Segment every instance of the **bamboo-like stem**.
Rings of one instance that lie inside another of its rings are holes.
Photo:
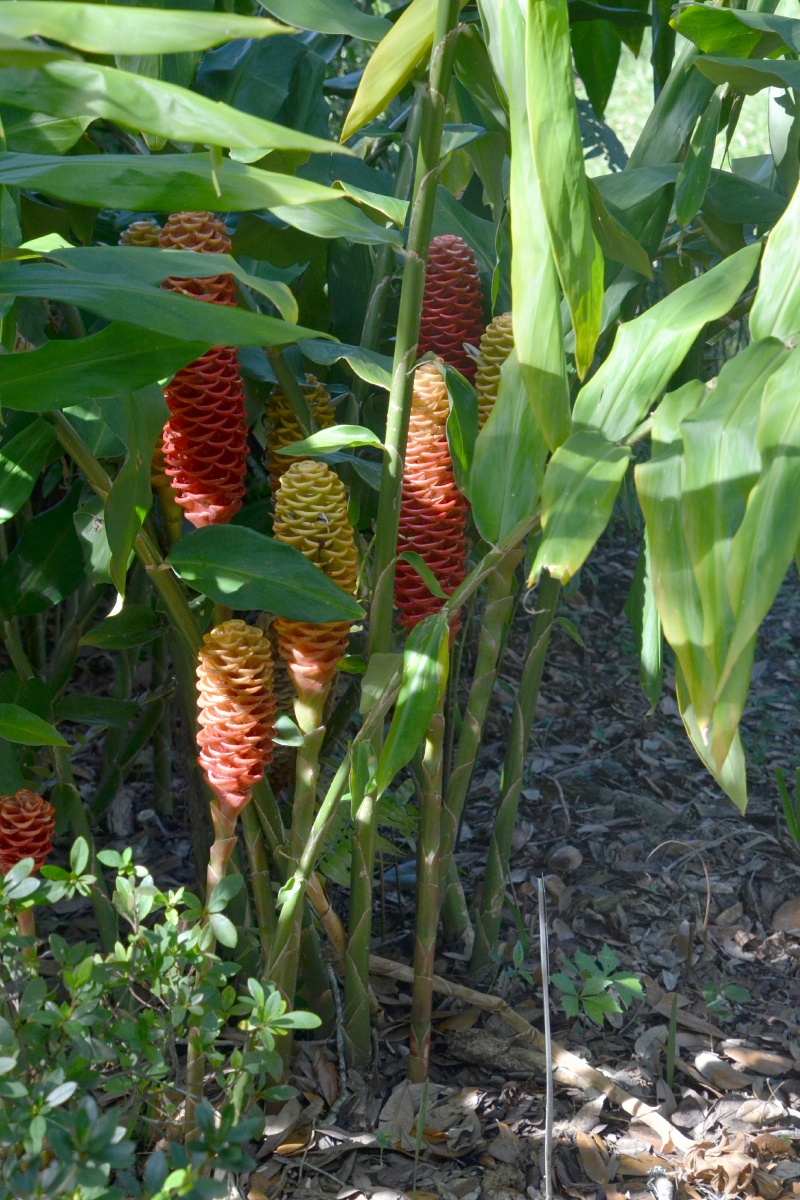
[[[424,1082],[428,1077],[430,1051],[434,964],[439,912],[439,889],[442,794],[442,770],[444,727],[443,701],[439,703],[427,731],[422,758],[423,789],[420,800],[420,821],[417,862],[417,912],[414,953],[414,978],[410,1024],[410,1050],[408,1077],[411,1082]]]
[[[276,915],[272,893],[268,854],[258,815],[251,801],[244,809],[242,815],[242,830],[250,871],[250,878],[263,961],[266,965],[270,945],[276,926]]]
[[[372,606],[369,633],[369,655],[391,651],[395,564],[401,500],[404,456],[406,447],[428,251],[432,231],[446,103],[455,51],[455,32],[460,10],[459,0],[438,0],[428,85],[420,100],[420,131],[416,157],[413,201],[402,278],[376,527]],[[359,1066],[366,1065],[372,1054],[369,1003],[369,959],[372,919],[372,886],[377,813],[376,796],[367,794],[357,808],[352,855],[347,967],[345,980],[344,1031],[350,1061]]]
[[[466,902],[453,857],[458,832],[482,737],[503,647],[503,633],[513,606],[513,589],[514,573],[523,553],[521,549],[514,549],[501,561],[488,578],[486,606],[482,621],[475,667],[454,763],[447,782],[442,815],[441,874],[442,917],[445,934],[452,941],[463,942],[472,930]]]
[[[543,573],[537,593],[538,613],[530,634],[521,681],[516,695],[504,761],[500,795],[489,850],[483,888],[475,919],[475,936],[471,964],[471,970],[482,970],[490,964],[492,953],[497,947],[506,889],[506,878],[523,779],[525,760],[551,632],[561,590],[560,584],[550,576]]]

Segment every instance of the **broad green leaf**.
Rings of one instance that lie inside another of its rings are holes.
[[[500,0],[503,63],[508,97],[511,138],[510,195],[513,252],[511,266],[512,309],[517,357],[528,399],[549,446],[553,450],[567,438],[571,426],[561,319],[559,287],[532,149],[526,102],[527,88],[525,70],[525,28],[518,0]],[[497,52],[490,47],[494,60]]]
[[[52,62],[73,57],[69,51],[53,47],[40,46],[4,35],[0,35],[0,68],[14,68],[18,69],[33,68]]]
[[[173,53],[192,50],[204,50],[236,38],[260,38],[291,31],[269,19],[223,14],[153,8],[75,3],[70,0],[16,0],[14,4],[0,3],[0,34],[19,38],[38,37],[62,43],[80,50],[101,55]]]
[[[783,46],[800,52],[800,21],[787,16],[764,12],[728,9],[702,5],[689,5],[677,13],[672,22],[678,32],[707,53],[724,53],[734,57],[748,58],[758,46],[758,58],[766,56]]]
[[[449,662],[448,644],[450,635],[444,614],[435,614],[421,622],[411,631],[404,650],[402,680],[400,690],[389,730],[379,758],[376,774],[376,789],[380,795],[388,788],[399,771],[411,761],[420,746],[446,686]]]
[[[0,356],[0,395],[4,408],[42,412],[74,404],[77,395],[90,399],[119,395],[168,376],[202,355],[210,344],[186,342],[155,332],[116,322],[99,333],[75,340],[51,340],[38,349]]]
[[[398,198],[392,195],[383,195],[354,185],[346,181],[337,181],[336,186],[342,190],[346,195],[366,208],[386,217],[402,230],[406,222],[409,208],[409,202]]]
[[[30,113],[3,104],[0,108],[0,114],[8,150],[34,155],[64,154],[79,140],[89,123],[89,118],[56,118],[40,113]]]
[[[331,203],[309,206],[296,205],[289,207],[273,206],[272,213],[291,226],[319,238],[344,238],[355,243],[368,245],[386,243],[401,248],[403,239],[400,231],[375,222],[354,204],[343,198]]]
[[[297,321],[298,309],[296,298],[286,284],[247,272],[228,254],[198,255],[195,251],[166,250],[155,248],[114,246],[110,247],[84,247],[48,250],[47,257],[71,269],[88,274],[113,277],[123,276],[139,283],[158,284],[169,277],[184,278],[204,278],[224,273],[230,274],[246,287],[267,297],[275,306],[284,320],[291,322]]]
[[[153,451],[169,414],[161,388],[153,384],[132,394],[101,402],[101,409],[106,421],[126,447],[127,457],[114,480],[105,504],[105,527],[111,553],[110,570],[112,580],[119,594],[124,596],[128,565],[134,543],[152,503],[152,493],[150,480]]]
[[[77,505],[78,491],[74,490],[64,500],[29,520],[8,558],[0,567],[0,611],[5,619],[15,615],[25,616],[44,611],[73,593],[81,583],[84,573],[82,554],[73,523],[73,514]]]
[[[748,797],[747,793],[746,762],[740,732],[736,732],[728,755],[722,767],[718,768],[701,734],[694,709],[688,697],[679,664],[676,664],[676,697],[680,713],[688,736],[698,756],[722,789],[743,814],[746,810]]]
[[[300,340],[297,345],[305,357],[320,365],[328,366],[339,360],[344,359],[356,375],[375,386],[388,390],[391,385],[391,374],[392,362],[391,358],[363,348],[328,341]]]
[[[84,560],[86,579],[93,586],[112,584],[110,571],[111,553],[105,526],[104,502],[99,496],[92,494],[76,511],[73,519],[76,533],[79,539]]]
[[[587,178],[587,183],[593,230],[604,255],[616,262],[629,267],[648,279],[653,277],[651,264],[646,251],[627,231],[624,227],[608,210],[595,180]]]
[[[250,115],[174,85],[96,64],[60,61],[46,63],[38,70],[0,70],[0,101],[21,108],[61,117],[86,117],[109,120],[125,128],[175,141],[252,149],[298,151],[329,154],[344,149],[334,143]]]
[[[753,339],[772,337],[787,340],[796,336],[800,331],[800,188],[796,188],[788,207],[770,235],[765,249],[760,273],[758,290],[750,314],[750,329]]]
[[[445,602],[448,597],[441,587],[434,573],[424,560],[421,555],[413,551],[406,551],[398,555],[398,561],[406,561],[411,565],[433,595]]]
[[[646,529],[632,585],[624,610],[633,628],[640,664],[640,680],[642,688],[653,710],[658,702],[663,688],[663,665],[662,661],[663,641],[661,624],[653,591],[652,566],[648,534]]]
[[[697,59],[697,69],[716,86],[727,82],[746,95],[752,95],[768,87],[800,89],[800,61],[783,59],[778,60],[742,59],[719,56],[703,55]]]
[[[364,614],[357,601],[329,579],[294,547],[274,540],[244,526],[209,526],[197,530],[185,537],[170,550],[169,560],[176,572],[183,580],[215,601],[239,610],[262,609],[293,620],[313,622],[356,621]]]
[[[216,167],[213,178],[208,154],[169,154],[145,156],[101,155],[66,158],[34,154],[0,153],[0,184],[31,188],[67,202],[138,211],[208,210],[234,212],[342,201],[341,192],[310,180],[262,169],[225,159]],[[219,193],[214,188],[214,176],[219,186]]]
[[[631,169],[646,167],[658,167],[665,163],[675,163],[699,116],[706,106],[714,88],[699,72],[695,65],[701,57],[696,47],[687,42],[678,54],[669,77],[660,92],[631,154],[624,175]]]
[[[328,34],[343,34],[369,42],[378,42],[389,32],[391,25],[385,18],[363,12],[350,0],[261,0],[261,6],[274,16],[301,29]]]
[[[478,403],[474,388],[456,369],[440,362],[439,368],[444,377],[447,387],[450,409],[446,425],[446,431],[455,480],[460,491],[469,497],[469,480],[478,428]]]
[[[54,430],[46,421],[38,419],[0,447],[0,525],[14,515],[29,497],[42,469],[46,464],[55,441]],[[0,396],[5,404],[5,398],[0,386]],[[7,356],[1,356],[0,363]]]
[[[305,439],[279,449],[277,453],[291,455],[309,455],[326,454],[349,447],[370,446],[382,449],[383,444],[374,432],[366,427],[354,425],[337,425],[318,431]]]
[[[615,499],[631,458],[629,447],[618,445],[594,430],[578,430],[555,452],[546,469],[542,486],[541,520],[543,535],[531,573],[531,580],[537,579],[543,569],[564,585],[575,575],[604,531],[611,516]]]
[[[30,745],[50,745],[66,747],[68,744],[53,726],[39,717],[18,705],[4,703],[0,705],[0,737],[12,742]]]
[[[11,794],[27,786],[26,781],[21,771],[14,745],[6,740],[0,738],[0,794],[5,795]]]
[[[533,514],[540,494],[548,448],[528,401],[515,353],[513,349],[501,370],[497,402],[476,440],[470,480],[470,497],[475,524],[482,538],[489,544],[498,544],[518,525]]]
[[[710,179],[712,164],[719,124],[722,100],[720,92],[715,92],[695,129],[677,180],[675,198],[676,214],[679,224],[685,228],[696,216],[702,205]]]
[[[575,4],[569,3],[570,35],[576,70],[583,82],[597,118],[602,121],[607,103],[610,98],[621,54],[621,41],[607,21],[575,21],[574,10]]]
[[[600,430],[611,442],[628,437],[656,400],[681,362],[703,325],[724,315],[748,284],[758,262],[761,246],[754,244],[725,259],[715,267],[671,293],[638,317],[619,328],[611,353],[592,378],[580,391],[573,412],[573,421],[576,428]]]
[[[119,699],[103,696],[83,695],[71,692],[57,700],[54,706],[54,717],[59,721],[66,720],[78,723],[101,726],[126,724],[140,715],[142,709],[135,701]]]
[[[570,311],[575,337],[575,357],[578,376],[582,379],[590,367],[601,326],[603,291],[603,255],[593,233],[583,153],[575,100],[567,0],[526,0],[526,65],[527,111],[532,147],[542,204],[560,283]]]
[[[117,614],[106,618],[82,637],[79,644],[110,650],[132,649],[156,640],[164,631],[164,625],[154,610],[143,604],[128,604]]]
[[[288,344],[302,338],[321,336],[314,331],[264,315],[226,306],[212,305],[122,276],[96,275],[47,263],[0,263],[0,296],[6,294],[69,301],[111,321],[123,321],[173,337],[215,344],[255,346]]]

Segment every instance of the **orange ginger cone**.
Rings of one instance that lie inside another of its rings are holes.
[[[475,255],[465,241],[457,236],[448,234],[434,238],[429,248],[418,348],[418,357],[430,352],[461,372],[472,382],[475,372],[475,364],[464,344],[477,345],[484,328],[482,293]]]
[[[164,429],[163,446],[166,473],[171,479],[176,501],[184,510],[187,518],[195,527],[228,522],[240,507],[245,493],[244,481],[248,448],[243,389],[236,348],[213,347],[197,360],[178,371],[164,392],[171,414]],[[178,213],[170,216],[159,237],[162,248],[187,249],[208,253],[228,253],[231,244],[222,222],[209,213]],[[210,303],[236,305],[235,282],[230,274],[196,279],[168,278],[161,287]]]
[[[153,247],[159,247],[159,240],[162,228],[154,219],[149,218],[132,222],[120,235],[118,241],[120,246]]]
[[[353,533],[348,518],[347,496],[343,485],[333,470],[323,463],[312,460],[302,460],[292,464],[282,477],[275,502],[273,533],[277,540],[293,545],[348,593],[355,594],[358,563]],[[348,646],[349,622],[317,623],[293,621],[280,617],[274,622],[281,653],[287,664],[288,671],[300,698],[308,697],[320,706],[328,692],[339,660]]]
[[[514,345],[511,313],[507,312],[495,317],[487,327],[480,341],[475,380],[475,388],[478,400],[479,418],[479,430],[482,429],[497,399],[501,369]]]
[[[449,404],[444,379],[434,363],[425,363],[416,369],[404,468],[398,542],[398,555],[408,551],[418,554],[433,573],[445,594],[450,595],[464,579],[466,571],[466,529],[468,502],[456,485],[446,433]],[[398,558],[396,569],[395,598],[402,624],[410,630],[428,615],[440,611],[443,601],[432,593],[413,566]],[[457,618],[450,628],[458,629]]]
[[[303,434],[295,414],[282,389],[277,385],[272,391],[266,406],[267,430],[265,464],[268,470],[270,487],[274,496],[280,484],[281,477],[294,462],[301,461],[299,457],[280,454],[280,449],[303,439]],[[312,374],[306,374],[307,387],[303,389],[312,416],[320,429],[332,427],[336,422],[329,392]]]
[[[43,797],[29,789],[21,789],[14,794],[0,797],[0,874],[5,875],[21,860],[28,858],[34,859],[34,870],[40,870],[50,853],[55,829],[55,810]],[[20,935],[27,937],[35,937],[35,923],[33,907],[19,911],[17,915],[17,924]],[[30,961],[36,962],[35,950],[30,952]]]
[[[239,619],[231,619],[213,628],[204,636],[197,665],[199,762],[217,802],[212,805],[212,818],[216,835],[208,870],[209,893],[224,874],[227,862],[235,844],[235,826],[239,813],[250,800],[253,786],[260,780],[272,757],[275,710],[272,655],[268,639],[261,630]]]

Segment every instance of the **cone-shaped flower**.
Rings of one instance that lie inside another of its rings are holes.
[[[397,555],[410,551],[420,555],[446,594],[450,595],[465,578],[466,558],[465,537],[468,503],[456,486],[446,433],[446,423],[449,409],[447,392],[443,377],[434,363],[426,363],[416,369],[404,468]],[[433,594],[412,565],[399,558],[396,568],[395,600],[404,625],[409,629],[442,607],[442,600]]]
[[[358,569],[358,561],[352,528],[349,523],[346,491],[337,475],[325,464],[312,460],[303,460],[292,464],[282,477],[275,501],[273,532],[276,539],[296,547],[329,577],[350,594],[355,594]],[[349,626],[348,622],[316,623],[298,622],[279,617],[274,622],[281,652],[299,696],[320,696],[326,694],[348,642]]]
[[[298,457],[279,454],[280,449],[303,439],[303,434],[295,414],[282,389],[277,385],[272,392],[266,406],[267,429],[265,462],[269,473],[270,487],[274,495],[280,485],[281,477],[292,463],[302,460]],[[306,377],[307,384],[304,394],[312,416],[320,429],[332,427],[336,421],[329,391],[309,373]]]
[[[482,296],[475,255],[465,241],[456,235],[442,235],[433,239],[429,249],[419,337],[418,356],[431,352],[463,373],[470,381],[474,378],[475,362],[464,348],[465,343],[477,346],[484,327]]]
[[[120,235],[118,240],[120,246],[153,247],[159,247],[159,240],[162,228],[153,218],[146,219],[132,222]]]
[[[475,382],[479,412],[479,429],[482,429],[497,399],[501,369],[514,345],[511,313],[507,312],[495,317],[487,327],[480,341]]]
[[[29,789],[22,789],[11,795],[0,797],[0,871],[4,876],[17,863],[25,858],[33,858],[36,870],[40,869],[50,853],[55,826],[55,809],[42,797]]]
[[[275,710],[272,655],[268,639],[261,630],[239,619],[232,619],[213,628],[206,634],[198,657],[197,680],[200,731],[197,738],[200,748],[199,763],[224,815],[233,820],[250,799],[252,787],[260,780],[272,756]]]
[[[171,480],[176,502],[184,509],[188,520],[196,527],[228,522],[240,507],[245,493],[247,442],[243,391],[236,348],[213,347],[197,361],[178,371],[164,392],[171,415],[164,429],[163,446],[166,471]],[[192,249],[199,252],[226,253],[231,245],[223,224],[210,213],[180,213],[171,215],[161,233],[160,246],[167,248]],[[222,275],[203,279],[167,279],[161,286],[207,302],[235,305],[235,289],[232,276]]]

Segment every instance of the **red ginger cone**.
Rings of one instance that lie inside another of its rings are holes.
[[[243,390],[236,348],[214,347],[193,363],[178,371],[164,392],[171,414],[164,429],[163,444],[166,472],[171,480],[176,500],[195,527],[228,522],[240,507],[245,493],[247,442]],[[223,223],[209,213],[177,213],[169,218],[160,236],[161,247],[225,253],[231,248]],[[167,279],[162,286],[207,302],[235,305],[235,288],[232,276],[222,275],[201,279]]]
[[[330,578],[351,594],[356,590],[358,563],[352,528],[349,523],[345,489],[338,477],[327,465],[313,460],[302,460],[293,463],[282,477],[275,501],[273,532],[276,539],[295,546]],[[299,696],[324,697],[332,681],[338,661],[346,650],[349,634],[349,622],[309,623],[277,618],[274,627],[278,636],[280,650]]]
[[[466,571],[466,552],[465,537],[469,503],[456,486],[446,434],[446,424],[449,407],[444,379],[434,363],[426,363],[416,369],[404,468],[397,555],[410,551],[419,554],[448,596],[464,579]],[[403,623],[409,630],[427,616],[440,610],[443,601],[433,594],[410,563],[399,559],[396,566],[395,600]],[[456,620],[451,628],[459,628]]]
[[[430,351],[461,372],[472,382],[475,372],[475,362],[464,348],[464,344],[477,345],[483,332],[483,302],[475,255],[465,241],[456,235],[442,235],[433,239],[429,248],[418,348],[419,357]]]
[[[0,873],[7,874],[15,864],[25,858],[33,858],[36,870],[40,869],[50,853],[55,826],[55,809],[42,797],[29,789],[22,789],[11,795],[0,797]]]
[[[199,763],[224,815],[233,822],[250,799],[252,787],[260,780],[272,757],[275,710],[272,655],[268,639],[261,630],[239,619],[231,619],[206,632],[198,657],[197,680],[200,731],[197,738],[200,748]]]

